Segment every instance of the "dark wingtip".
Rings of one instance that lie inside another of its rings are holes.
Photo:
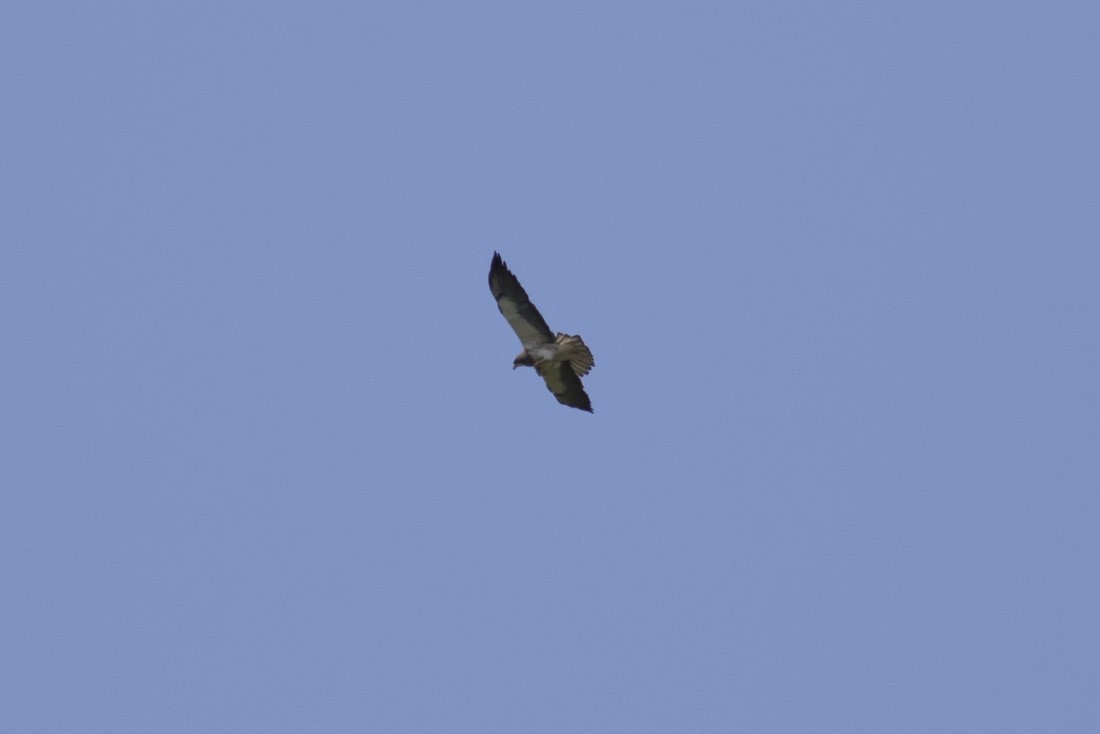
[[[584,400],[579,404],[575,404],[570,406],[586,412],[594,413],[591,402],[586,393],[583,396]]]
[[[490,280],[495,274],[509,272],[505,263],[499,252],[494,251],[489,273]]]
[[[506,269],[503,261],[499,253],[495,251],[492,259],[488,278],[490,289],[492,289],[494,276],[501,271]]]

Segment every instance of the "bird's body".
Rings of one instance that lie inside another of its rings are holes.
[[[514,366],[534,366],[537,370],[541,366],[566,361],[570,362],[574,372],[579,376],[585,376],[590,372],[594,364],[591,354],[581,337],[557,333],[554,342],[537,345],[520,353],[514,360]]]
[[[532,366],[545,381],[548,388],[559,402],[570,407],[592,412],[591,402],[579,378],[589,373],[595,365],[591,352],[580,337],[551,331],[517,279],[508,268],[498,253],[494,253],[489,274],[489,285],[500,311],[520,339],[524,350],[513,360],[513,367]]]

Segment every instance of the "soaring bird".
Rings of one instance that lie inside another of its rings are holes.
[[[544,380],[549,390],[561,404],[593,413],[590,400],[579,378],[588,374],[594,366],[594,357],[581,337],[552,332],[516,277],[508,268],[498,252],[494,252],[488,277],[490,289],[500,311],[520,340],[524,350],[513,360],[513,369],[519,366],[532,366]]]

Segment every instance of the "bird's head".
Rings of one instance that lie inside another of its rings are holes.
[[[526,350],[517,355],[513,362],[513,370],[520,366],[534,366],[534,361]]]

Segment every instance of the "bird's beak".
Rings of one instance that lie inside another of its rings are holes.
[[[513,370],[514,370],[520,365],[515,364],[513,364]]]

